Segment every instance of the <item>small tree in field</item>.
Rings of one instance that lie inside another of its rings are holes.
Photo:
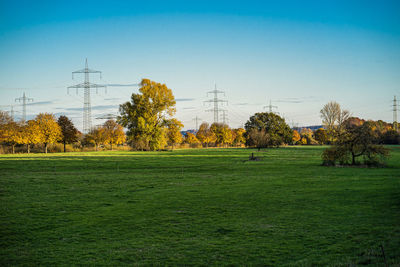
[[[326,144],[327,140],[328,142],[328,137],[326,131],[322,128],[318,128],[320,129],[317,129],[314,133],[315,140],[321,145]]]
[[[95,127],[97,128],[92,128],[85,136],[84,138],[86,143],[91,143],[95,145],[96,152],[98,150],[98,146],[102,144],[106,141],[107,138],[105,133],[105,129],[102,127]]]
[[[103,127],[103,131],[105,139],[104,141],[110,144],[111,148],[111,151],[113,148],[113,144],[122,144],[126,141],[126,137],[124,131],[123,132],[123,127],[113,120],[108,120],[104,123]]]
[[[39,126],[35,120],[29,120],[23,127],[23,143],[27,145],[27,153],[30,153],[30,146],[36,144],[40,142],[39,127]]]
[[[181,132],[180,132],[183,127],[183,124],[178,120],[174,118],[172,119],[167,121],[167,132],[168,144],[169,142],[172,146],[172,150],[174,148],[175,144],[179,144],[182,143],[182,136]]]
[[[380,165],[383,163],[383,159],[389,156],[389,150],[380,145],[375,145],[376,139],[371,123],[367,122],[361,125],[354,125],[348,121],[344,123],[344,131],[338,138],[334,145],[324,151],[322,157],[325,165],[334,165],[338,162],[345,165],[355,165],[359,163],[357,159],[361,157],[363,159],[363,163],[367,165]]]
[[[270,136],[266,131],[265,129],[258,130],[256,129],[251,129],[248,136],[249,136],[249,139],[252,140],[252,144],[260,151],[261,148],[266,148],[269,146],[270,142]]]
[[[269,113],[265,112],[263,113],[257,113],[250,117],[245,126],[246,131],[248,134],[247,144],[251,146],[256,144],[255,143],[252,137],[253,136],[259,137],[259,135],[255,135],[254,129],[255,130],[259,131],[261,135],[266,136],[268,133],[268,140],[267,147],[277,147],[283,144],[288,144],[292,142],[293,130],[288,126],[283,118],[278,115],[271,112]],[[253,132],[252,136],[249,132]]]
[[[62,132],[62,140],[64,147],[64,152],[66,152],[66,144],[76,142],[78,139],[78,131],[75,127],[71,120],[68,117],[64,116],[60,116],[57,122],[58,122]]]
[[[198,144],[200,144],[200,142],[193,133],[188,132],[185,140],[186,142],[187,143],[193,147],[194,146]]]
[[[61,139],[62,138],[62,134],[61,129],[56,120],[53,114],[45,113],[40,113],[40,114],[36,116],[35,120],[38,126],[39,131],[38,133],[40,142],[44,144],[45,148],[45,153],[47,153],[47,150],[48,144],[54,143]]]

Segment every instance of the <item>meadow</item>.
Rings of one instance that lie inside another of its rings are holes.
[[[301,146],[258,151],[251,149],[193,149],[157,152],[134,152],[124,151],[68,153],[0,155],[0,265],[205,265],[269,265],[282,266],[371,265],[400,264],[400,147],[393,146],[387,168],[327,167],[321,166],[322,146]],[[259,161],[247,161],[252,152],[263,158]]]

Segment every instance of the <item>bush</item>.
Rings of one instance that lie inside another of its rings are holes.
[[[323,163],[324,166],[335,166],[337,161],[340,165],[344,165],[349,163],[350,161],[350,154],[344,149],[340,147],[334,146],[329,148],[328,148],[324,151],[322,155]]]

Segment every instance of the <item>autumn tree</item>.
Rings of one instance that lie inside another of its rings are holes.
[[[64,152],[66,152],[66,144],[76,142],[78,139],[78,131],[75,127],[71,120],[68,117],[64,116],[60,116],[57,122],[61,129],[62,134],[62,138],[61,141],[63,142],[64,148]]]
[[[182,143],[182,138],[181,129],[183,128],[183,124],[178,120],[174,118],[172,119],[167,121],[167,134],[168,142],[172,145],[172,149],[173,149],[175,144],[179,144]]]
[[[176,113],[175,105],[176,103],[171,89],[170,89],[164,84],[151,81],[148,79],[143,79],[141,82],[141,87],[138,94],[132,94],[131,101],[123,104],[119,108],[121,116],[118,117],[118,122],[128,129],[127,135],[130,142],[134,144],[138,149],[155,150],[160,149],[164,147],[166,143],[165,132],[167,117],[171,117]]]
[[[233,138],[233,144],[237,146],[241,146],[246,143],[245,132],[246,132],[245,129],[241,128],[236,128],[238,129],[234,129],[233,132],[234,137]]]
[[[54,143],[62,139],[62,131],[53,114],[45,113],[40,113],[40,114],[36,116],[35,120],[38,126],[38,134],[40,142],[44,144],[45,149],[45,153],[47,153],[47,150],[48,144]]]
[[[16,122],[12,121],[2,125],[1,137],[3,142],[4,142],[11,145],[13,155],[15,152],[15,146],[18,144],[22,144],[23,142],[22,125]]]
[[[107,139],[107,137],[105,133],[105,128],[103,127],[94,127],[85,135],[84,139],[86,143],[91,143],[95,145],[96,152],[98,149],[99,145],[104,144]]]
[[[327,140],[328,142],[328,137],[326,132],[325,129],[321,128],[317,129],[314,133],[315,140],[321,145],[326,144]]]
[[[200,144],[200,142],[193,133],[187,132],[186,139],[185,137],[185,142],[191,145],[192,146],[197,145],[195,144]]]
[[[232,144],[233,140],[233,137],[232,132],[228,125],[221,123],[213,123],[210,127],[210,131],[214,133],[215,137],[216,137],[215,142],[216,145],[225,145]]]
[[[257,113],[249,118],[245,125],[246,132],[250,133],[251,130],[255,137],[254,130],[260,131],[265,129],[265,133],[260,136],[268,136],[268,141],[267,146],[278,146],[287,143],[285,144],[291,143],[292,139],[293,133],[292,129],[286,124],[285,120],[278,115],[271,112],[272,113],[263,112],[265,113]],[[249,133],[247,142],[250,146],[254,145],[254,141]]]
[[[317,144],[317,142],[314,138],[314,134],[312,130],[308,128],[303,128],[300,133],[300,134],[302,138],[302,144],[303,142],[303,137],[306,141],[305,145],[306,144],[309,145],[313,145]]]
[[[23,126],[22,130],[23,134],[22,139],[22,143],[27,145],[27,153],[30,153],[30,146],[38,143],[41,141],[39,132],[40,132],[39,126],[37,122],[34,120],[30,120]]]
[[[301,137],[298,131],[297,130],[293,130],[293,134],[292,139],[293,144],[295,144],[299,143],[299,142],[301,138]]]
[[[125,142],[126,138],[123,128],[123,127],[113,120],[107,120],[103,125],[104,140],[105,142],[110,144],[111,148],[111,151],[113,148],[113,144],[122,144]]]
[[[217,138],[214,132],[210,130],[209,124],[204,122],[200,125],[199,129],[196,134],[197,139],[204,145],[208,148],[209,144],[216,142]]]
[[[269,145],[271,140],[270,139],[270,134],[264,129],[259,130],[254,128],[248,132],[248,139],[251,140],[251,145],[254,146],[260,151],[261,148],[267,148]]]

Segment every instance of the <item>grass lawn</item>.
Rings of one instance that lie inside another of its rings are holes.
[[[386,168],[340,168],[320,166],[322,147],[287,147],[263,152],[247,149],[219,149],[179,150],[172,152],[103,152],[15,155],[0,155],[0,265],[123,265],[127,264],[146,265],[333,265],[365,264],[379,265],[400,263],[400,147],[392,147],[392,155]],[[251,151],[264,157],[261,161],[246,161]]]

